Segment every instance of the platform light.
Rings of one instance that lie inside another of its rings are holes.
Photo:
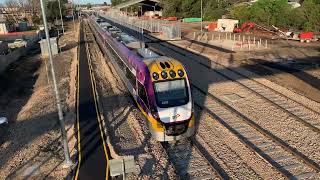
[[[180,69],[178,70],[178,74],[181,78],[182,77],[184,76],[184,72]]]
[[[175,78],[176,76],[176,72],[174,70],[170,70],[170,72],[169,73],[171,78]]]
[[[61,126],[61,133],[62,143],[64,151],[65,161],[65,166],[69,167],[73,165],[73,163],[70,157],[67,136],[65,128],[65,122],[64,118],[63,113],[60,95],[56,79],[55,66],[54,68],[53,57],[51,47],[50,38],[47,21],[46,14],[45,4],[44,0],[40,0],[40,3],[43,21],[45,32],[48,49],[49,58],[49,62],[51,67],[51,71],[53,87],[53,91],[55,95],[56,105],[58,113],[60,128]]]
[[[168,76],[167,72],[163,71],[161,73],[161,77],[164,79],[166,79]]]

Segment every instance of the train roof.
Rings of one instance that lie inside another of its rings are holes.
[[[161,56],[151,50],[147,48],[140,48],[138,49],[137,50],[137,54],[142,57],[142,60],[151,60],[155,58],[159,58]]]

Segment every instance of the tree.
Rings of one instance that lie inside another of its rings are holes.
[[[161,0],[160,3],[160,4],[163,8],[163,15],[166,16],[173,16],[180,17],[182,16],[181,12],[182,14],[182,0]]]
[[[90,9],[92,7],[91,3],[87,3],[86,7],[88,8],[86,9]]]
[[[113,6],[115,6],[122,3],[130,1],[128,0],[111,0],[112,7]]]
[[[235,17],[233,18],[238,19],[241,24],[249,20],[247,19],[250,19],[250,12],[248,10],[248,5],[244,4],[239,4],[241,5],[237,5],[233,7],[232,8],[230,13],[232,17]]]
[[[56,1],[48,1],[47,4],[47,9],[46,7],[47,15],[46,13],[48,21],[53,22],[55,21],[53,20],[60,19],[60,13],[59,4],[58,0],[54,0]],[[66,9],[65,5],[64,7],[64,3],[63,1],[59,2],[61,3],[61,12],[63,17],[67,14]]]
[[[320,31],[320,1],[318,0],[305,0],[302,5],[302,10],[304,13],[304,17],[306,20],[306,22],[304,24],[303,29],[306,31]]]

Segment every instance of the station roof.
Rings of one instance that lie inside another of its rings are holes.
[[[112,8],[119,9],[121,9],[132,5],[140,3],[141,4],[152,5],[156,5],[154,4],[161,2],[158,0],[133,0],[123,3],[117,5]]]

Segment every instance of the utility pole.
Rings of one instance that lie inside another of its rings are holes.
[[[203,32],[203,4],[202,0],[201,1],[201,36]]]
[[[60,13],[61,24],[62,22],[61,26],[62,24],[62,28],[63,34],[65,33],[64,29],[63,20],[62,13],[61,4],[60,0],[58,0],[58,2]]]
[[[73,22],[74,32],[76,32],[75,21],[74,14],[73,1],[73,0],[72,1],[72,10],[73,18]]]
[[[59,121],[61,128],[61,133],[63,148],[64,148],[65,164],[67,166],[71,166],[72,164],[72,160],[71,162],[69,151],[67,139],[65,127],[65,124],[62,110],[61,101],[57,85],[53,60],[51,46],[49,32],[48,28],[46,15],[45,10],[45,8],[43,0],[40,0],[42,13],[43,20],[44,24],[46,39],[48,47],[49,57],[49,62],[51,67],[51,71],[53,83],[54,90],[56,101],[57,108],[59,117]]]

